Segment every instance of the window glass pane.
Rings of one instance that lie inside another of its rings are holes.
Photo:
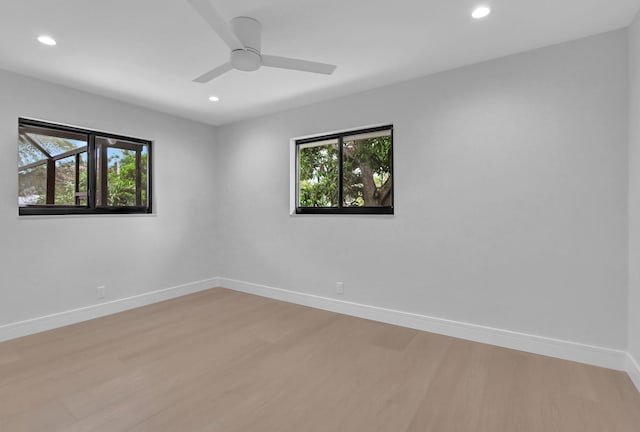
[[[46,203],[46,185],[47,177],[46,164],[41,164],[39,166],[24,170],[19,171],[19,189],[18,202],[21,207],[32,205],[41,205]]]
[[[329,208],[338,206],[339,199],[338,194],[338,140],[326,140],[328,141],[317,142],[298,145],[298,186],[299,207],[322,207]]]
[[[18,167],[22,167],[41,161],[46,161],[47,157],[44,152],[43,152],[20,135],[18,151],[19,158],[18,163]]]
[[[83,201],[79,199],[78,192],[87,190],[86,160],[88,139],[84,134],[28,125],[19,125],[18,152],[18,180],[19,186],[18,201],[19,207],[38,206],[66,206],[87,205],[86,199]]]
[[[392,205],[392,178],[391,163],[392,152],[391,130],[382,131],[349,136],[345,136],[343,142],[343,207],[388,207]]]
[[[55,205],[75,205],[75,179],[76,171],[75,156],[65,158],[55,161]]]
[[[86,195],[88,188],[88,161],[87,152],[79,154],[78,159],[78,174],[79,178],[78,191],[79,192],[83,193],[82,199],[86,199]]]
[[[76,198],[76,205],[88,206],[88,157],[86,152],[78,155],[77,157],[78,167],[77,176],[78,180],[76,192],[75,194]]]
[[[48,156],[54,157],[62,154],[82,147],[86,147],[87,143],[87,138],[85,134],[63,131],[44,127],[28,126],[23,126],[20,126],[20,142],[27,142],[37,147]]]
[[[147,206],[148,176],[148,146],[138,143],[107,138],[96,137],[97,181],[97,206]]]

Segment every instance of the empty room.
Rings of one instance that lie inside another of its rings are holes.
[[[640,0],[458,0],[110,0],[6,0],[0,8],[0,432],[36,431],[413,432],[640,432]]]

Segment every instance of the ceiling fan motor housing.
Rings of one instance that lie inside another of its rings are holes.
[[[246,49],[235,50],[231,52],[230,61],[234,69],[245,71],[254,71],[260,68],[261,62],[261,26],[260,22],[252,18],[246,17],[237,17],[231,20],[231,29]]]

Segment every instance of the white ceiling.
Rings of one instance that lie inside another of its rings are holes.
[[[251,16],[263,23],[262,51],[267,54],[299,58],[338,65],[336,72],[330,76],[267,68],[252,72],[232,71],[207,84],[192,83],[192,79],[228,60],[228,48],[184,0],[0,0],[0,68],[13,71],[214,125],[218,125],[311,103],[481,61],[627,26],[640,7],[640,0],[343,0],[211,0],[224,17]],[[470,13],[477,4],[489,4],[494,12],[487,18],[479,21],[471,20]],[[42,33],[52,35],[59,43],[54,47],[45,47],[35,40]],[[220,102],[212,103],[207,100],[210,95],[220,96]]]

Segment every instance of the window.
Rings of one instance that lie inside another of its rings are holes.
[[[20,215],[40,215],[106,213],[151,213],[151,142],[143,140],[27,119],[19,118],[18,156],[18,203]]]
[[[296,140],[296,214],[337,214],[341,213],[358,214],[393,214],[393,126],[384,126],[311,138]]]

